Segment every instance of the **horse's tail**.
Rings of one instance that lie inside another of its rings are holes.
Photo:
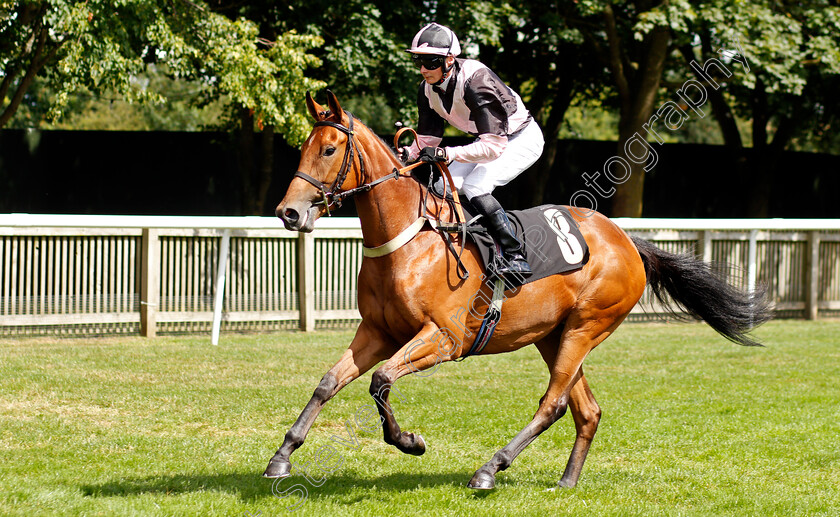
[[[738,344],[748,346],[763,346],[746,334],[751,330],[772,318],[771,309],[763,288],[750,293],[738,290],[713,271],[710,265],[690,255],[669,253],[640,238],[631,237],[643,261],[648,284],[655,296],[672,315],[683,317],[664,295],[665,291],[681,310],[692,318],[701,319],[726,338]]]

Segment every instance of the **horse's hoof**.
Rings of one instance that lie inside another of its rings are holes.
[[[404,453],[419,456],[423,455],[426,450],[426,444],[424,439],[421,435],[405,432],[404,431],[401,435],[399,440],[395,444],[400,451]],[[407,441],[409,445],[405,445]]]
[[[495,479],[493,475],[481,471],[477,471],[468,484],[469,488],[481,490],[489,490],[495,488]]]
[[[269,462],[268,466],[263,474],[263,477],[273,479],[289,477],[291,473],[291,463],[286,460],[280,460],[273,458]]]
[[[576,482],[571,481],[567,480],[561,479],[556,486],[550,490],[561,489],[573,488],[576,486]]]
[[[422,435],[418,434],[416,440],[415,447],[408,452],[413,455],[419,456],[424,454],[426,450],[426,443]]]

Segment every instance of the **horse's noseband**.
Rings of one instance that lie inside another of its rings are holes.
[[[365,177],[365,168],[363,156],[358,150],[358,145],[354,137],[354,116],[349,112],[345,111],[349,119],[349,127],[329,121],[319,121],[314,124],[314,128],[325,126],[332,127],[346,134],[348,138],[341,166],[334,182],[327,188],[326,184],[301,171],[297,171],[294,176],[301,178],[318,188],[321,193],[322,200],[312,204],[315,205],[324,204],[328,215],[331,215],[330,210],[331,206],[341,207],[343,199],[350,197],[361,191],[369,191],[373,184],[363,185],[357,188],[342,192],[339,191],[352,167],[354,150],[358,152],[361,176]]]

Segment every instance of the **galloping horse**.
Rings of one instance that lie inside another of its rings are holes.
[[[309,232],[330,206],[354,194],[365,247],[386,251],[364,257],[358,279],[358,308],[363,318],[351,343],[337,363],[326,373],[266,469],[264,477],[279,478],[291,475],[290,455],[301,446],[322,407],[346,385],[382,361],[386,362],[373,373],[370,390],[380,414],[385,442],[408,454],[422,455],[427,445],[421,436],[400,429],[388,400],[391,386],[403,376],[463,357],[468,346],[456,346],[475,336],[482,319],[462,310],[474,303],[477,291],[492,291],[481,279],[482,268],[474,244],[461,240],[463,263],[471,275],[458,275],[455,258],[438,232],[422,221],[427,210],[441,220],[454,220],[454,204],[429,194],[425,186],[408,173],[389,146],[342,108],[332,92],[328,92],[328,107],[320,106],[307,93],[306,104],[316,123],[302,147],[299,169],[275,212],[289,230]],[[643,240],[631,237],[600,213],[573,216],[591,251],[589,260],[581,269],[536,280],[507,293],[502,317],[483,354],[506,353],[534,343],[549,369],[548,387],[531,422],[474,474],[468,486],[477,489],[494,489],[496,472],[508,468],[520,452],[570,409],[576,427],[576,438],[559,486],[575,487],[602,414],[581,368],[586,356],[615,330],[639,300],[647,283],[660,301],[666,291],[685,314],[704,320],[726,338],[743,345],[759,345],[745,334],[770,316],[763,294],[740,292],[712,273],[709,266],[689,255],[672,255]],[[453,325],[453,315],[461,314],[465,319]]]

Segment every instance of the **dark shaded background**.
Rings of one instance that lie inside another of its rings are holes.
[[[23,212],[32,213],[186,215],[241,215],[241,196],[236,143],[228,133],[197,133],[0,130],[0,213]],[[645,178],[644,217],[748,217],[750,197],[769,194],[768,216],[790,218],[840,218],[840,155],[783,152],[775,173],[739,170],[725,147],[693,144],[666,144],[653,147],[660,157],[656,169]],[[567,204],[573,191],[585,188],[581,173],[599,171],[616,150],[614,142],[562,140],[551,179],[546,189],[545,202]],[[273,207],[280,201],[299,163],[299,151],[278,140],[275,150],[275,167],[264,215],[273,215]],[[493,192],[508,209],[526,208],[530,203],[535,177],[526,172],[508,185]],[[599,210],[609,215],[609,202],[599,198]],[[352,204],[343,208],[337,215],[354,216]]]

